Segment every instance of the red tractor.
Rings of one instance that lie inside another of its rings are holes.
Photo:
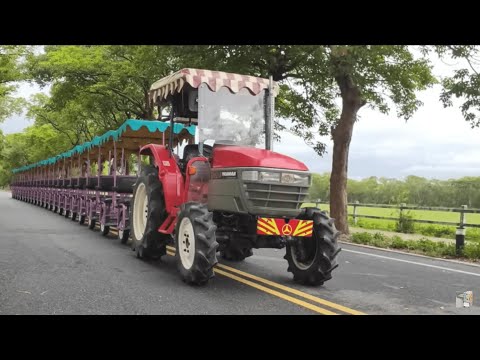
[[[213,269],[217,262],[217,251],[227,260],[240,261],[252,255],[252,248],[286,248],[286,260],[295,280],[308,285],[321,285],[331,278],[331,271],[337,267],[337,255],[340,250],[337,243],[338,231],[327,213],[316,208],[301,208],[311,184],[311,175],[304,164],[290,157],[271,151],[272,144],[273,102],[279,86],[270,80],[249,76],[197,69],[184,69],[154,83],[150,90],[150,99],[158,107],[160,116],[167,109],[171,132],[177,122],[198,126],[195,141],[185,146],[181,158],[174,153],[172,132],[169,137],[169,145],[150,144],[141,148],[140,155],[146,155],[149,163],[143,165],[133,190],[133,199],[130,209],[130,223],[133,248],[139,258],[157,258],[165,254],[167,244],[174,244],[179,271],[184,282],[203,285],[214,276]]]

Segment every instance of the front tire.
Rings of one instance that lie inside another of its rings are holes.
[[[134,186],[133,193],[134,194],[130,208],[130,219],[131,227],[132,247],[136,252],[137,257],[141,259],[156,259],[166,254],[166,245],[171,236],[159,233],[158,229],[167,217],[167,213],[165,208],[163,188],[158,177],[158,169],[152,166],[146,166],[143,169]]]
[[[206,204],[192,203],[182,204],[177,221],[175,236],[176,253],[175,255],[179,270],[182,280],[190,284],[202,285],[207,283],[209,279],[214,276],[213,268],[217,263],[216,253],[219,245],[215,236],[216,226],[213,221],[213,213],[208,211]]]
[[[292,244],[287,242],[287,246],[285,258],[288,262],[288,271],[293,273],[295,281],[307,285],[320,286],[326,281],[332,278],[331,273],[337,266],[337,256],[341,249],[338,245],[337,239],[340,234],[335,228],[334,221],[325,212],[315,208],[305,208],[297,219],[309,220],[313,220],[313,232],[312,237],[301,237],[297,238],[297,242]]]

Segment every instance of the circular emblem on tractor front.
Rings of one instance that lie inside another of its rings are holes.
[[[289,224],[285,224],[282,228],[282,234],[285,235],[290,235],[292,232],[292,228]]]

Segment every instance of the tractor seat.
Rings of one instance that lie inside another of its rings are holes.
[[[188,163],[192,158],[200,156],[200,154],[198,144],[190,144],[185,146],[183,154],[183,159],[181,163],[181,168],[182,172],[186,173],[186,168]]]

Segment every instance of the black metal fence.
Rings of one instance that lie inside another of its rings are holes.
[[[373,204],[362,204],[358,202],[347,204],[353,207],[353,213],[347,214],[352,217],[355,225],[357,224],[359,218],[381,219],[384,220],[400,221],[404,210],[420,210],[433,211],[454,212],[459,213],[459,222],[452,222],[429,220],[422,220],[409,217],[408,221],[419,223],[434,224],[453,226],[456,226],[456,238],[455,236],[457,253],[460,254],[464,246],[466,232],[466,228],[480,228],[480,224],[472,224],[466,222],[466,214],[480,214],[480,209],[468,209],[468,205],[463,205],[459,208],[437,207],[413,206],[408,206],[404,203],[397,205]],[[388,217],[369,215],[362,215],[357,213],[357,210],[362,207],[382,208],[399,209],[399,217]],[[326,202],[317,201],[314,203],[318,206],[320,204],[330,204]]]
[[[468,209],[468,205],[463,205],[459,208],[435,207],[413,206],[408,206],[405,204],[395,205],[373,204],[365,204],[356,202],[347,204],[353,207],[353,213],[347,214],[352,217],[355,225],[357,224],[358,218],[366,218],[399,221],[402,215],[404,210],[419,210],[434,211],[455,212],[459,212],[459,222],[453,222],[437,221],[433,220],[409,219],[409,221],[420,223],[448,225],[463,228],[469,227],[474,228],[480,228],[480,224],[471,224],[467,223],[465,214],[471,213],[480,214],[480,209]],[[369,215],[362,215],[357,213],[358,208],[362,207],[399,209],[399,217],[388,217]],[[328,204],[330,203],[318,201],[314,204]]]

